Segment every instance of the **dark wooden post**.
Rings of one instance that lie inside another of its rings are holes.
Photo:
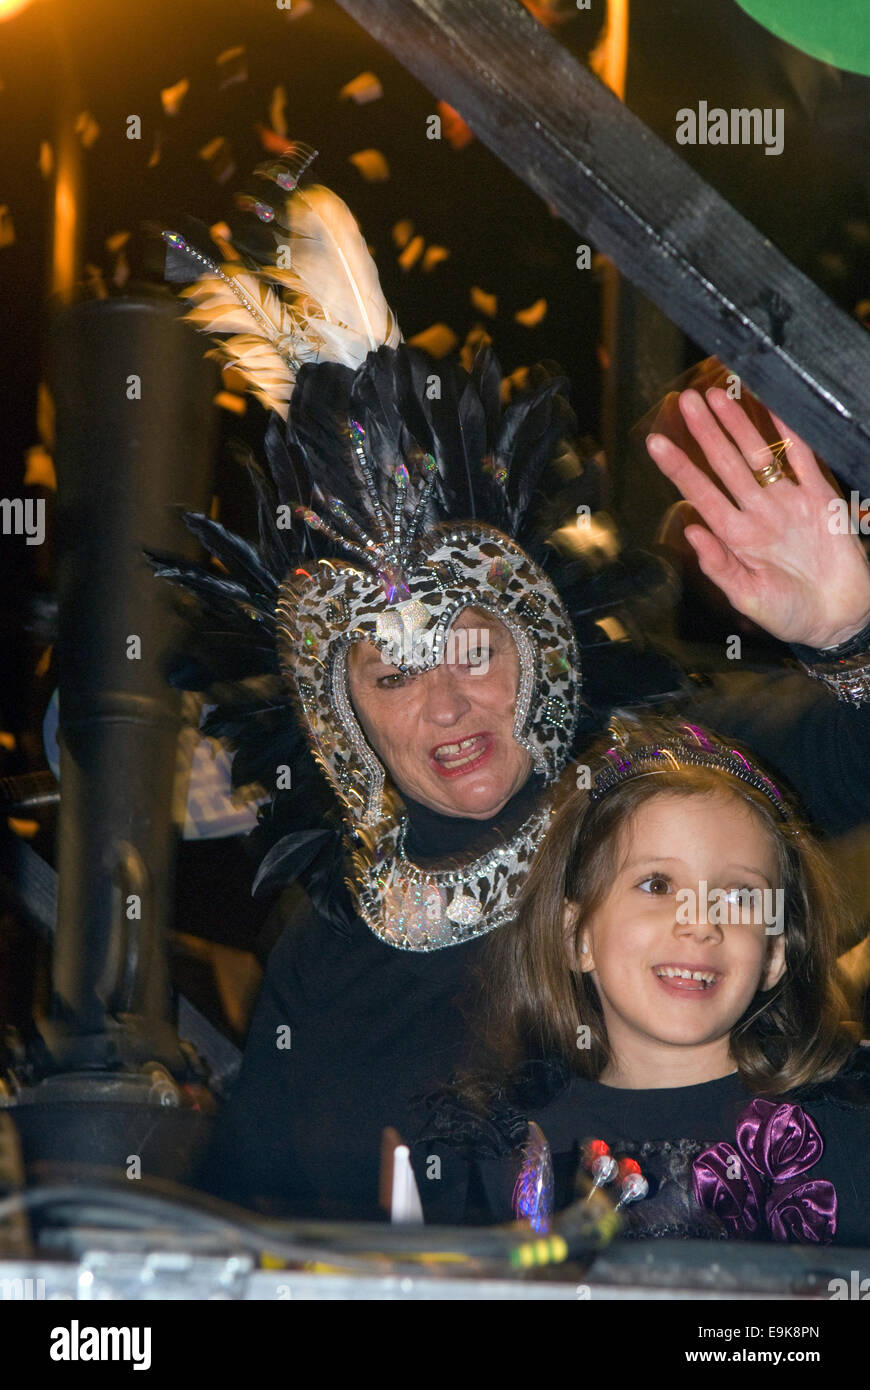
[[[707,351],[718,355],[829,462],[847,484],[870,495],[870,336],[659,139],[514,0],[338,0],[345,9],[440,98],[454,106],[481,139],[592,244],[612,258],[623,273]]]

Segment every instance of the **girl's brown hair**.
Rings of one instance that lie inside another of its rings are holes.
[[[794,818],[786,824],[767,797],[725,770],[672,766],[647,776],[626,780],[592,803],[588,791],[573,791],[562,804],[523,887],[515,920],[490,936],[483,964],[484,994],[481,1021],[485,1056],[506,1069],[532,1056],[559,1056],[577,1073],[596,1080],[611,1057],[597,989],[589,974],[571,970],[563,920],[566,899],[578,909],[574,937],[575,948],[585,919],[602,903],[617,871],[621,831],[642,804],[668,791],[695,796],[732,795],[749,804],[776,844],[784,906],[785,971],[779,983],[767,992],[759,991],[731,1031],[731,1052],[745,1086],[756,1094],[782,1094],[809,1082],[826,1080],[836,1074],[854,1043],[843,1026],[847,1006],[837,981],[838,890],[822,850]]]

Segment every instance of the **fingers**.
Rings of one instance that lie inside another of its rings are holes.
[[[649,454],[660,470],[678,489],[684,498],[693,506],[713,532],[724,533],[730,523],[737,514],[737,510],[723,493],[700,469],[696,467],[682,450],[664,435],[652,434],[647,437],[646,443]]]
[[[696,391],[685,391],[681,397],[680,406],[688,427],[705,454],[711,466],[740,506],[746,510],[758,506],[761,489],[752,471],[762,468],[771,461],[771,454],[765,442],[740,405],[720,389],[711,389],[707,396],[715,415]],[[732,438],[723,433],[716,416],[727,429]]]

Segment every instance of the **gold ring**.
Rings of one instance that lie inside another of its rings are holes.
[[[754,476],[760,487],[764,488],[772,484],[786,476],[785,472],[780,466],[778,461],[774,461],[765,467],[759,470],[754,470]]]

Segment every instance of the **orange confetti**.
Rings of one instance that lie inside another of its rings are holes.
[[[216,59],[216,63],[219,69],[223,69],[224,75],[218,90],[223,90],[231,85],[245,82],[248,78],[248,72],[245,57],[245,48],[241,46],[236,46],[223,51]]]
[[[272,129],[279,135],[286,139],[288,130],[285,114],[287,99],[286,88],[282,85],[277,85],[273,91],[269,108],[269,119]]]
[[[161,101],[164,112],[167,116],[176,116],[179,112],[184,99],[190,88],[189,79],[183,78],[174,85],[161,90]]]
[[[288,140],[286,136],[282,135],[260,123],[256,123],[255,128],[263,148],[269,152],[280,156],[286,152],[288,147]]]
[[[25,470],[23,483],[25,487],[40,486],[56,493],[57,488],[56,477],[52,456],[43,445],[34,445],[27,450],[25,458]]]
[[[443,323],[437,323],[408,340],[410,345],[421,348],[436,359],[444,357],[456,347],[459,341],[458,337],[450,327]]]
[[[414,223],[407,218],[396,223],[392,229],[392,236],[394,243],[398,249],[402,249],[407,245],[410,240],[414,230]]]
[[[389,166],[386,159],[381,152],[375,149],[367,149],[356,153],[349,156],[349,162],[353,163],[363,177],[370,182],[387,181],[390,176]]]
[[[40,380],[37,391],[37,411],[36,416],[37,430],[40,440],[47,450],[52,451],[55,445],[55,409],[53,396],[46,382]]]
[[[465,342],[460,350],[460,361],[467,372],[471,372],[475,356],[481,347],[492,344],[492,339],[483,326],[478,324],[472,327],[466,336]]]
[[[545,318],[548,308],[548,304],[546,298],[540,298],[526,309],[517,311],[514,315],[515,321],[527,327],[535,327]]]
[[[40,826],[37,821],[12,817],[7,817],[7,825],[12,832],[22,838],[31,839],[38,833]]]
[[[490,317],[495,317],[498,310],[498,299],[496,294],[489,294],[476,286],[472,286],[470,292],[470,296],[473,306],[481,312],[486,314]]]
[[[0,249],[15,244],[15,232],[10,210],[7,205],[0,205]]]
[[[99,137],[100,129],[97,123],[88,111],[82,111],[77,118],[74,127],[76,133],[80,136],[84,148],[90,149]]]
[[[445,247],[437,245],[430,245],[427,249],[424,256],[422,267],[424,272],[429,273],[450,256],[449,250]]]
[[[286,16],[289,20],[296,20],[311,12],[314,8],[312,0],[276,0],[277,7],[285,12]]]
[[[470,128],[457,111],[445,101],[438,101],[437,109],[442,125],[442,132],[453,150],[458,150],[464,148],[474,140],[474,135]]]
[[[39,170],[43,178],[47,178],[51,176],[54,166],[54,153],[51,144],[47,141],[41,141],[40,146],[38,165]]]
[[[156,167],[160,161],[162,149],[162,138],[161,131],[155,131],[154,144],[148,160],[147,168],[152,168]]]
[[[243,396],[248,385],[248,378],[232,364],[228,363],[222,369],[222,380],[223,386],[227,391]]]
[[[121,250],[129,241],[130,237],[129,231],[119,231],[106,239],[105,246],[110,253],[115,254]]]
[[[235,173],[235,164],[228,141],[223,137],[217,137],[198,150],[199,157],[210,165],[212,174],[216,181],[221,184],[227,182]]]
[[[231,261],[237,261],[242,258],[231,243],[231,229],[225,221],[220,221],[209,228],[210,235],[218,246],[224,259]]]
[[[538,22],[548,29],[556,29],[576,16],[577,10],[572,0],[522,0],[523,4]]]
[[[344,86],[340,91],[340,98],[351,99],[359,105],[365,104],[383,97],[383,89],[379,80],[375,74],[366,70]]]
[[[221,391],[213,397],[214,404],[239,416],[245,414],[246,410],[246,402],[244,398],[228,391]]]
[[[528,389],[529,383],[529,368],[524,366],[517,369],[507,377],[503,378],[500,387],[500,397],[503,404],[508,404],[512,399],[514,394]]]
[[[403,270],[407,271],[412,268],[423,252],[425,242],[423,237],[419,235],[411,240],[399,258],[399,263]]]

